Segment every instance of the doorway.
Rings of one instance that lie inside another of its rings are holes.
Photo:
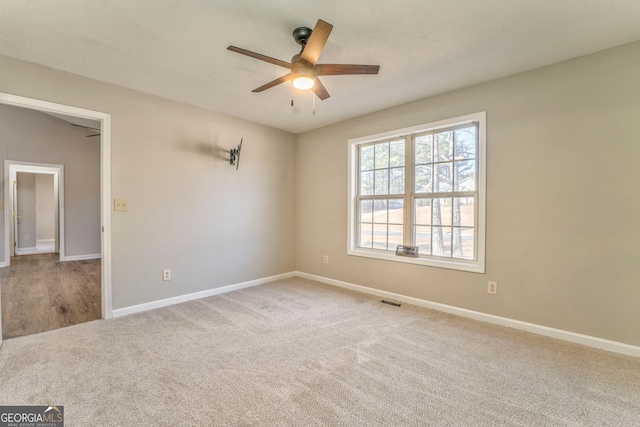
[[[100,296],[101,318],[106,319],[112,318],[111,265],[110,186],[110,115],[105,113],[59,104],[4,93],[0,93],[0,104],[35,110],[51,114],[59,114],[99,121],[101,130],[100,141],[100,258],[100,272],[96,273],[100,279]],[[11,247],[13,243],[10,236],[12,228],[13,212],[6,209],[12,205],[12,190],[6,188],[2,213],[4,214],[4,260],[0,260],[0,267],[11,266]],[[64,236],[60,224],[64,225],[63,204],[59,206],[58,233],[58,249],[60,256],[64,258]],[[5,167],[4,173],[5,187],[11,180],[9,174],[9,168]],[[2,305],[0,299],[0,329],[2,316],[1,309]],[[0,336],[0,346],[3,340]]]
[[[10,255],[5,266],[10,266],[11,256],[50,253],[58,253],[60,262],[65,259],[64,242],[64,166],[58,165],[18,162],[6,160],[4,168],[9,170],[9,181],[5,183],[5,193],[8,189],[10,203],[6,212],[12,216],[12,224],[8,235]]]

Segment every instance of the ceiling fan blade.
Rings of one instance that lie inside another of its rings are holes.
[[[341,64],[317,64],[315,70],[317,76],[342,75],[371,74],[378,74],[379,69],[379,65],[363,65]]]
[[[319,18],[301,54],[301,60],[313,66],[315,66],[318,60],[328,38],[332,30],[333,26],[324,21]]]
[[[282,83],[290,80],[292,76],[291,73],[289,73],[262,86],[253,90],[252,92],[261,92],[265,90],[273,87]]]
[[[284,68],[291,69],[291,63],[263,55],[230,45],[227,49],[234,52],[238,53],[257,59],[276,65],[280,66]]]
[[[80,125],[72,123],[70,123],[71,126],[83,128],[88,129],[95,131],[99,131],[101,130],[96,128]]]
[[[315,81],[313,88],[314,93],[322,100],[324,100],[330,97],[330,95],[322,83],[317,77]]]

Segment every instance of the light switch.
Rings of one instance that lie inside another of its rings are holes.
[[[128,199],[114,199],[114,210],[117,211],[128,211],[129,209],[129,204]]]

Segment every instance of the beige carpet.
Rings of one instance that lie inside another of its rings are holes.
[[[66,426],[512,426],[640,426],[640,359],[622,356],[403,304],[399,308],[380,303],[377,298],[296,278],[108,321],[100,320],[44,333],[5,341],[0,352],[0,405],[65,405]]]

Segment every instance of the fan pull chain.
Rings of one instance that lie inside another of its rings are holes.
[[[313,91],[311,91],[312,101],[313,99],[312,103],[313,107],[312,108],[312,113],[314,116],[316,111],[315,108],[315,96]]]
[[[291,80],[291,86],[290,84],[291,92],[291,107],[295,106],[294,105],[294,91],[293,80]]]

